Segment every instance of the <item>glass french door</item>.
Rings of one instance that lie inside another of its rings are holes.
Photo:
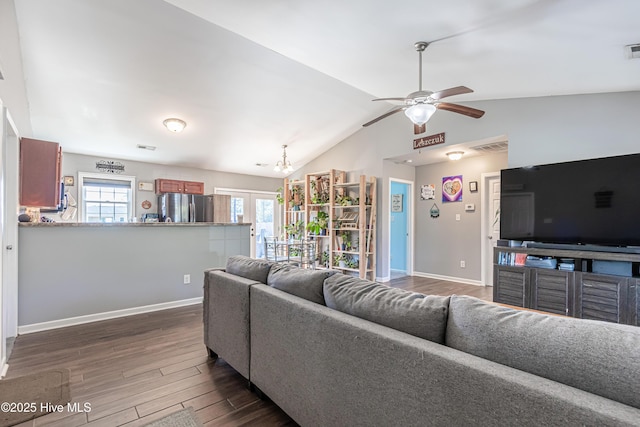
[[[278,229],[280,222],[280,207],[276,199],[276,193],[257,192],[230,190],[217,190],[215,194],[227,194],[231,196],[231,222],[239,222],[240,217],[244,223],[251,223],[251,257],[256,258],[264,258],[264,237],[277,236],[279,231]]]

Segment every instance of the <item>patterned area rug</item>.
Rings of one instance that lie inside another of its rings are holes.
[[[53,406],[66,405],[70,400],[69,377],[69,370],[63,369],[58,369],[20,377],[0,380],[0,403],[2,407],[0,411],[0,427],[6,427],[15,425],[43,415],[52,411]]]
[[[191,406],[187,408],[173,413],[165,417],[145,425],[145,427],[202,427],[202,425],[197,418],[194,410]]]

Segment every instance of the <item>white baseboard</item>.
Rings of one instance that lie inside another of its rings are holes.
[[[384,277],[376,277],[375,281],[380,283],[389,282],[391,280],[390,276],[386,276]]]
[[[1,363],[0,366],[2,366],[2,370],[0,372],[0,379],[4,378],[6,376],[9,366],[6,362],[6,361],[4,358]]]
[[[486,286],[480,280],[476,280],[464,278],[453,277],[427,273],[418,272],[414,271],[413,274],[415,276],[443,280],[461,283],[472,285],[481,286]]]
[[[168,302],[144,306],[130,308],[93,314],[74,317],[32,324],[28,325],[18,326],[18,334],[26,334],[53,329],[76,325],[122,317],[179,307],[202,303],[202,297],[188,299]]]

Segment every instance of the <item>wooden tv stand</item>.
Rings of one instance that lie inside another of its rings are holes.
[[[599,320],[640,326],[640,253],[620,253],[574,250],[510,247],[495,247],[494,252],[494,275],[493,298],[494,302],[579,318]],[[571,259],[575,262],[573,271],[517,265],[522,264],[527,255],[542,257],[552,257],[560,266],[562,259]],[[617,261],[631,264],[631,275],[624,276],[609,274],[593,273],[594,261]]]

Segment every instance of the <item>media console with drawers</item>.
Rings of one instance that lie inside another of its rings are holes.
[[[494,252],[494,277],[493,298],[495,302],[580,318],[600,320],[623,324],[640,325],[640,253],[623,253],[562,249],[553,249],[514,247],[495,247]]]

